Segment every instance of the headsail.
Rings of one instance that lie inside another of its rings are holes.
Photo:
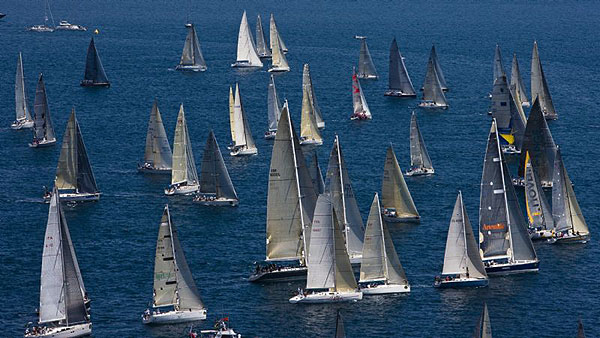
[[[410,218],[419,217],[419,215],[405,181],[394,152],[392,146],[389,146],[386,153],[386,158],[384,168],[382,184],[382,203],[384,208],[394,208],[399,218]]]
[[[538,99],[542,111],[545,118],[550,119],[557,119],[558,116],[555,110],[548,86],[539,56],[537,41],[534,41],[533,51],[532,51],[531,74],[531,99],[534,103]]]
[[[540,104],[539,99],[535,99],[529,115],[522,144],[518,174],[520,177],[524,177],[525,163],[525,158],[526,152],[529,152],[533,164],[537,171],[538,176],[541,181],[542,186],[551,184],[553,177],[553,171],[555,152],[556,146],[547,123],[543,115]]]
[[[357,117],[364,116],[364,118],[370,119],[372,116],[361,87],[359,79],[354,68],[353,67],[352,82],[352,88],[353,110],[353,117]]]
[[[312,82],[312,78],[310,73],[310,69],[308,64],[304,64],[303,69],[303,83],[302,81],[303,91],[305,87],[308,93],[309,100],[312,106],[312,109],[314,113],[318,128],[321,129],[325,127],[325,123],[323,119],[322,114],[317,102],[314,87]]]
[[[278,96],[275,84],[273,75],[271,75],[269,84],[268,89],[268,111],[269,131],[276,131],[278,123],[280,118],[281,112],[282,107]]]
[[[165,170],[170,170],[172,167],[172,153],[156,100],[153,104],[150,115],[146,139],[144,158],[144,163],[150,164],[153,168]]]
[[[418,125],[416,116],[413,111],[411,116],[410,133],[410,144],[411,164],[411,168],[418,168],[433,169],[432,163],[425,145],[420,129]]]
[[[104,69],[95,45],[94,38],[92,37],[88,48],[86,62],[86,66],[84,76],[81,85],[108,85],[110,84],[108,80]]]
[[[303,87],[303,97],[302,101],[301,122],[301,138],[304,140],[310,140],[316,143],[322,144],[322,137],[321,137],[316,119],[316,113],[313,105],[311,102],[309,88],[304,86]]]
[[[432,45],[431,51],[430,54],[430,60],[432,60],[436,71],[437,76],[443,91],[448,91],[447,83],[437,56],[437,51],[436,53],[435,45]]]
[[[237,62],[231,66],[259,67],[264,66],[260,59],[255,46],[254,41],[251,34],[246,15],[246,11],[244,11],[241,22],[238,36],[237,55]]]
[[[495,83],[498,78],[502,76],[506,76],[506,75],[503,64],[502,59],[500,48],[498,44],[497,44],[495,48],[494,62],[493,67],[493,83]]]
[[[17,64],[16,76],[15,81],[15,87],[16,121],[21,122],[28,122],[33,121],[31,115],[28,104],[27,92],[26,91],[24,76],[22,56],[21,52],[19,52],[19,56]]]
[[[259,57],[271,57],[271,53],[270,49],[267,45],[265,36],[264,31],[262,25],[262,20],[260,14],[259,14],[257,18],[256,31],[256,46]]]
[[[526,154],[525,171],[524,178],[525,204],[530,228],[540,228],[549,230],[554,228],[554,222],[552,217],[551,210],[533,165],[530,160],[528,151]]]
[[[522,104],[529,105],[529,101],[527,97],[525,86],[524,86],[517,58],[515,53],[513,53],[511,72],[510,85],[515,87],[515,91],[513,95],[517,96],[519,100]]]
[[[209,194],[215,194],[217,198],[238,199],[237,195],[225,164],[215,136],[212,130],[211,130],[208,135],[201,165],[201,174],[199,190],[200,193]]]
[[[34,103],[34,126],[33,130],[34,136],[34,142],[36,141],[40,142],[45,141],[49,143],[53,142],[56,140],[51,118],[50,113],[43,76],[40,72],[39,80],[38,81]]]
[[[413,96],[416,95],[414,88],[405,66],[403,58],[399,50],[397,42],[394,37],[390,48],[389,69],[389,77],[388,90],[399,90],[404,95],[409,95]]]
[[[197,66],[202,70],[206,70],[206,63],[202,54],[196,31],[194,24],[189,24],[185,26],[188,28],[188,34],[187,34],[182,54],[179,64],[181,66]]]
[[[448,104],[441,84],[436,69],[434,61],[430,58],[428,62],[426,75],[423,87],[423,95],[422,100],[428,102],[433,102],[437,106],[448,106]]]
[[[288,50],[285,44],[278,31],[278,30],[274,17],[274,16],[271,12],[270,19],[270,47],[272,52],[273,50],[276,42],[278,41],[280,48],[283,53],[287,53],[289,51]]]
[[[560,149],[557,147],[554,163],[554,173],[552,193],[552,212],[555,226],[557,232],[561,232],[570,231],[574,234],[582,236],[589,235],[589,230],[579,205],[573,189],[572,184],[563,162]]]
[[[357,37],[361,42],[359,58],[358,69],[358,74],[357,74],[359,78],[368,79],[377,79],[378,75],[366,42],[366,37]]]
[[[188,186],[198,184],[198,177],[187,126],[183,104],[181,104],[178,116],[174,139],[173,154],[172,165],[173,163],[171,183],[174,184],[186,182]]]

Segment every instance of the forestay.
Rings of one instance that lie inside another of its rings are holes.
[[[239,86],[236,82],[235,99],[233,109],[233,124],[235,136],[234,137],[235,146],[242,147],[249,149],[256,149],[256,148],[246,117],[243,106]]]
[[[430,54],[430,59],[433,62],[437,76],[443,91],[447,91],[448,89],[447,83],[440,64],[439,61],[436,50],[435,45],[432,45],[431,51]]]
[[[311,102],[309,88],[303,86],[303,97],[302,101],[301,122],[301,137],[306,140],[311,140],[317,142],[322,143],[322,137],[321,137],[316,119],[316,113],[313,105]]]
[[[512,62],[510,83],[511,87],[514,86],[515,90],[513,95],[518,97],[518,101],[520,102],[529,104],[529,101],[527,97],[526,89],[523,82],[522,77],[520,73],[520,69],[516,55],[516,53],[513,53],[513,57]]]
[[[89,82],[95,84],[107,84],[109,83],[104,69],[95,45],[94,38],[92,37],[88,48],[86,60],[86,66],[84,76],[84,82]]]
[[[363,114],[369,118],[372,116],[361,87],[360,82],[354,68],[353,67],[352,83],[352,87],[353,109],[354,115],[358,115]]]
[[[448,106],[447,101],[440,82],[433,60],[430,58],[428,62],[426,75],[423,87],[423,101],[429,101],[434,103],[438,106]]]
[[[270,49],[267,45],[262,24],[262,20],[260,14],[259,14],[257,18],[256,31],[256,46],[258,54],[261,57],[270,57],[271,53]]]

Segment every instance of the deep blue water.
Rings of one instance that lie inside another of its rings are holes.
[[[599,158],[597,107],[600,72],[597,2],[441,2],[299,1],[282,4],[278,1],[175,1],[52,1],[54,20],[64,19],[90,27],[88,32],[31,33],[23,28],[43,21],[43,1],[3,0],[0,9],[9,15],[0,21],[0,224],[0,262],[1,336],[18,337],[38,306],[41,253],[48,206],[38,202],[43,186],[52,184],[60,147],[29,149],[30,133],[12,131],[9,127],[14,118],[14,73],[18,52],[22,50],[31,105],[38,72],[44,72],[53,121],[60,143],[71,107],[75,107],[100,190],[104,193],[100,202],[65,209],[87,290],[93,300],[92,317],[95,337],[183,337],[186,326],[144,327],[139,317],[151,299],[153,260],[158,224],[164,204],[169,203],[191,268],[209,312],[205,328],[220,314],[228,315],[234,327],[247,336],[332,336],[336,309],[343,311],[348,337],[405,336],[409,337],[470,336],[485,300],[488,304],[495,337],[574,337],[577,317],[582,319],[589,337],[600,336],[600,293],[597,289],[599,209],[596,204],[600,181],[594,169]],[[301,283],[253,284],[246,282],[253,262],[264,259],[267,181],[272,144],[261,137],[266,128],[267,67],[251,73],[233,70],[238,26],[245,8],[253,31],[257,14],[261,14],[265,28],[269,14],[274,11],[281,34],[289,49],[288,60],[293,71],[276,77],[280,96],[287,98],[297,126],[300,120],[302,63],[310,63],[316,94],[327,125],[323,134],[326,144],[317,151],[324,169],[335,132],[339,135],[361,212],[365,220],[374,194],[380,187],[386,146],[392,141],[402,168],[409,166],[408,141],[410,113],[419,101],[383,97],[387,82],[388,49],[393,36],[397,38],[415,87],[422,86],[430,45],[434,42],[451,92],[447,93],[450,109],[442,113],[417,111],[419,122],[436,170],[436,176],[406,180],[423,219],[420,225],[390,228],[413,291],[407,296],[373,297],[354,304],[301,306],[288,304],[288,299]],[[540,273],[491,279],[489,288],[478,290],[437,290],[432,287],[433,277],[441,271],[447,228],[458,188],[462,190],[472,224],[477,225],[481,169],[490,122],[486,95],[492,87],[492,60],[495,43],[501,44],[506,71],[510,71],[511,52],[517,52],[525,83],[528,88],[532,42],[536,38],[559,119],[549,124],[562,153],[593,238],[587,245],[557,246],[535,244],[541,263]],[[228,86],[240,82],[244,103],[259,151],[258,157],[224,158],[241,201],[239,208],[207,208],[192,204],[189,198],[168,198],[161,193],[170,178],[137,175],[136,163],[142,156],[151,101],[158,99],[168,137],[172,138],[179,103],[184,102],[197,164],[210,128],[214,130],[223,152],[229,141]],[[351,122],[350,72],[358,57],[359,44],[352,36],[365,34],[381,80],[362,83],[374,118],[368,122]],[[170,70],[177,64],[186,34],[184,25],[187,15],[196,25],[209,71],[198,74],[184,74]],[[79,86],[92,29],[98,28],[97,47],[112,85],[110,89],[86,89]]]

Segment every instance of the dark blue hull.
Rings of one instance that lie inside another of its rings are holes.
[[[532,272],[537,272],[539,269],[539,260],[534,262],[519,263],[507,264],[502,264],[487,266],[485,268],[488,275],[497,275],[514,274]]]

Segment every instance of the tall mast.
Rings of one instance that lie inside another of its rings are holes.
[[[306,227],[304,221],[303,212],[303,196],[301,192],[299,180],[298,167],[294,142],[294,133],[290,131],[292,131],[291,118],[288,117],[288,121],[290,133],[290,137],[292,150],[292,156],[294,160],[294,171],[296,182],[296,186],[298,193],[299,207],[300,215],[300,219],[302,227],[302,237],[304,249],[303,252],[305,262],[305,265],[308,258],[307,253],[308,249],[306,239]],[[287,99],[284,103],[284,107],[288,110],[289,115],[289,109]]]
[[[348,232],[349,232],[346,212],[345,197],[342,166],[342,161],[340,153],[340,148],[338,136],[336,134],[335,138],[336,146],[336,151],[338,159],[338,167],[340,179],[341,193],[342,204],[343,214],[343,220],[345,237],[346,247],[348,248],[349,243],[348,242]]]
[[[505,180],[503,164],[502,159],[502,152],[500,144],[498,138],[498,131],[496,121],[494,118],[494,126],[496,138],[496,145],[498,149],[500,169],[500,171],[502,178],[503,194],[505,205],[505,211],[506,213],[508,230],[507,233],[509,236],[509,240],[511,251],[511,255],[510,260],[514,262],[514,251],[513,240],[511,230],[511,225],[512,223],[510,217],[510,213],[508,209],[508,202],[506,192],[506,180]],[[509,183],[512,184],[512,181]]]

